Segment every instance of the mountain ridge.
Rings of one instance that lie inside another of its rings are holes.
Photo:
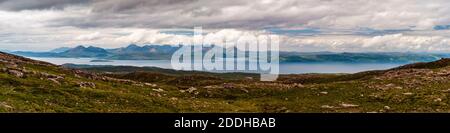
[[[280,62],[292,62],[315,63],[327,62],[348,63],[403,63],[426,62],[438,60],[441,58],[445,58],[450,57],[450,54],[428,53],[395,52],[368,52],[362,53],[338,52],[340,53],[332,52],[288,52],[280,51]],[[22,51],[10,52],[11,53],[23,56],[32,57],[54,57],[77,58],[95,58],[111,60],[170,60],[173,53],[180,48],[176,46],[164,45],[149,45],[139,46],[135,44],[131,44],[126,47],[123,47],[111,49],[102,49],[104,48],[90,46],[86,47],[81,45],[74,48],[68,49],[62,52],[26,52]],[[211,48],[203,48],[204,53]]]

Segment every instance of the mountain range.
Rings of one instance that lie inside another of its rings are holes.
[[[107,49],[91,46],[86,47],[84,46],[79,46],[72,48],[64,47],[55,49],[48,52],[40,52],[20,51],[8,52],[14,54],[29,57],[53,57],[76,58],[91,58],[111,60],[170,60],[173,53],[179,49],[179,46],[161,45],[148,45],[140,46],[133,44],[126,47]],[[367,52],[353,53],[345,52],[341,53],[333,52],[286,52],[280,51],[280,62],[292,62],[315,63],[327,62],[348,63],[402,63],[425,62],[433,61],[445,58],[450,57],[450,54],[442,53],[423,53],[401,52]],[[203,51],[209,50],[209,48],[204,48]]]
[[[21,51],[9,52],[18,55],[30,57],[55,57],[78,58],[97,58],[101,59],[122,60],[159,60],[170,59],[171,55],[179,48],[177,47],[166,45],[152,45],[138,46],[132,43],[130,46],[112,49],[106,49],[98,47],[90,46],[86,47],[81,45],[73,48],[69,48],[65,47],[52,50],[48,52],[41,52]]]

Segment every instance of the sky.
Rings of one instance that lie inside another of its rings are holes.
[[[237,37],[248,34],[257,35],[279,35],[281,39],[280,49],[284,51],[314,52],[319,51],[348,52],[450,52],[450,0],[444,0],[66,0],[0,0],[0,50],[14,50],[45,51],[60,47],[74,47],[78,45],[89,45],[106,48],[114,48],[126,46],[130,44],[164,44],[175,45],[182,40],[192,39],[192,28],[202,26],[205,36],[230,36]]]

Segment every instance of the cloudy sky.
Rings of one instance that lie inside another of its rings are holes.
[[[0,49],[7,50],[28,50],[43,51],[63,46],[90,45],[108,48],[125,46],[131,43],[141,44],[176,44],[180,40],[191,39],[193,27],[202,27],[206,35],[217,36],[238,36],[246,34],[276,34],[281,36],[281,49],[285,50],[306,52],[317,51],[357,52],[366,51],[376,51],[450,52],[450,1],[446,0],[288,0],[159,0],[0,0]]]

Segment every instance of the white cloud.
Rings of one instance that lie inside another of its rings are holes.
[[[99,32],[95,32],[90,34],[81,35],[75,38],[75,40],[84,41],[89,41],[97,39],[100,37],[100,33]]]
[[[413,52],[446,52],[450,51],[450,38],[444,36],[434,35],[430,36],[414,35],[406,35],[399,33],[401,34],[395,34],[375,36],[357,36],[353,35],[331,36],[312,37],[298,38],[285,38],[284,46],[284,50],[289,51],[293,50],[298,51],[328,51],[351,52],[394,52],[404,52],[408,51]]]
[[[97,0],[63,1],[54,6],[50,0],[41,3],[22,1],[18,2],[7,0],[6,4],[0,1],[0,6],[9,8],[0,8],[0,48],[19,50],[25,47],[35,50],[46,50],[61,46],[92,45],[110,48],[123,46],[133,43],[177,44],[182,41],[191,40],[192,36],[164,33],[163,30],[178,28],[192,28],[196,26],[203,26],[206,36],[218,38],[225,36],[235,39],[246,34],[266,34],[264,28],[276,27],[287,29],[318,28],[321,32],[308,36],[283,36],[281,48],[285,50],[304,51],[449,51],[449,39],[450,35],[448,31],[434,31],[433,26],[450,24],[450,0],[432,0],[428,1],[416,0],[291,0],[277,1],[273,0],[253,1],[230,0],[226,1],[216,1],[200,0],[196,1],[184,0],[171,0],[163,1],[141,0],[128,1],[114,0]],[[393,34],[361,35],[353,33],[362,28],[368,28],[377,30],[408,29],[412,31],[400,31]]]

